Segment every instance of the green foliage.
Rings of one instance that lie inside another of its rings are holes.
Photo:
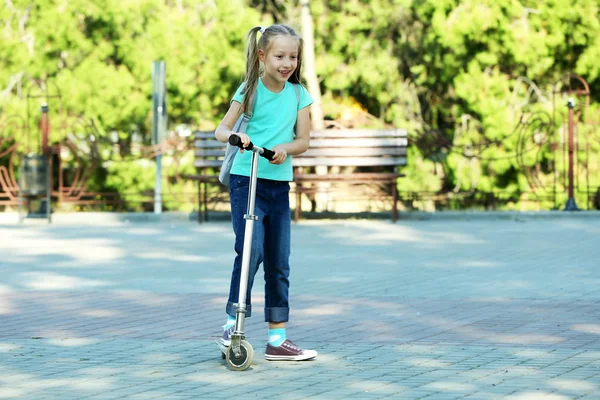
[[[170,117],[176,122],[195,122],[202,119],[215,121],[243,71],[243,48],[240,30],[250,26],[258,14],[241,6],[241,2],[220,1],[213,5],[194,2],[178,2],[178,8],[157,0],[118,1],[114,0],[93,1],[89,0],[64,1],[54,0],[36,0],[31,2],[14,2],[14,9],[3,7],[1,17],[3,21],[10,21],[8,46],[1,46],[3,64],[0,73],[1,82],[8,82],[11,77],[22,76],[20,85],[27,86],[31,80],[53,80],[62,94],[61,105],[63,112],[95,118],[108,130],[131,131],[133,125],[147,136],[149,129],[149,102],[151,95],[150,67],[153,60],[162,59],[167,61]],[[23,98],[14,89],[2,98],[2,107],[17,103]],[[24,33],[32,38],[33,46],[21,42]],[[24,30],[19,27],[19,19],[26,21]]]
[[[502,192],[511,198],[509,207],[529,206],[528,198],[537,186],[552,186],[557,172],[559,182],[564,182],[565,161],[561,153],[565,138],[566,108],[554,115],[552,90],[569,88],[556,83],[570,71],[579,74],[590,84],[592,115],[600,98],[600,43],[599,0],[552,1],[514,0],[315,0],[310,2],[314,21],[317,69],[326,117],[336,120],[359,111],[375,117],[357,122],[355,126],[394,126],[409,129],[411,140],[406,177],[397,184],[402,192]],[[27,96],[46,92],[62,96],[50,99],[51,112],[62,112],[53,121],[53,141],[57,141],[73,133],[80,116],[95,122],[99,155],[107,161],[95,175],[90,187],[97,191],[148,192],[154,187],[154,164],[148,160],[132,162],[134,142],[149,145],[151,126],[151,62],[162,58],[167,64],[169,127],[185,124],[205,130],[213,129],[228,108],[231,95],[244,76],[244,37],[250,27],[275,21],[299,27],[299,1],[95,0],[12,0],[0,9],[4,43],[0,47],[0,122],[12,114],[30,115],[29,127],[37,133],[40,99]],[[599,184],[598,131],[580,142],[580,162],[590,167],[578,169],[579,187],[594,190]],[[180,169],[194,172],[190,156]],[[517,130],[519,118],[530,124],[525,130]],[[173,187],[187,191],[195,188],[180,182]],[[528,121],[544,115],[539,126]],[[563,105],[567,96],[557,95],[556,100]],[[15,132],[4,128],[0,136]]]

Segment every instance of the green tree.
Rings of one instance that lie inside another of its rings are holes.
[[[553,181],[552,170],[563,167],[547,136],[540,136],[539,129],[549,130],[547,116],[552,114],[552,97],[556,82],[568,72],[575,72],[589,81],[594,111],[600,98],[600,68],[596,61],[600,52],[599,0],[556,0],[541,2],[530,0],[346,0],[313,0],[310,10],[314,24],[316,67],[325,118],[349,127],[393,126],[409,129],[411,140],[407,178],[398,181],[400,191],[452,192],[501,191],[516,199],[531,188],[533,171],[540,182]],[[106,161],[92,183],[95,189],[126,191],[135,182],[136,191],[151,190],[154,182],[135,171],[145,166],[123,167],[118,163],[140,157],[133,151],[141,144],[150,145],[151,61],[166,59],[169,120],[172,129],[182,124],[212,130],[228,108],[231,95],[243,78],[245,34],[253,25],[284,22],[300,27],[301,1],[96,0],[6,0],[0,11],[0,20],[4,28],[0,50],[0,121],[14,114],[27,115],[28,93],[61,92],[61,101],[50,100],[51,111],[63,113],[52,120],[54,140],[75,132],[88,141],[80,147],[92,149]],[[597,134],[580,146],[591,149],[588,176],[600,176],[594,154]],[[95,124],[93,135],[76,127],[81,116]],[[514,129],[523,115],[530,131],[526,139]],[[39,105],[30,100],[32,131],[39,120]],[[522,155],[525,144],[538,146],[539,152]],[[555,123],[559,127],[565,117],[563,109]],[[182,167],[191,169],[191,158]]]

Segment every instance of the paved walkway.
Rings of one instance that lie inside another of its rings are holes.
[[[247,334],[256,351],[253,367],[245,372],[229,372],[214,342],[220,334],[232,260],[233,237],[229,223],[221,222],[199,225],[193,222],[79,224],[28,222],[24,225],[0,224],[0,399],[214,399],[218,398],[295,399],[543,399],[600,399],[600,218],[561,218],[505,220],[479,218],[468,222],[460,219],[398,222],[374,221],[303,222],[292,227],[292,319],[287,333],[297,344],[319,350],[318,360],[300,363],[276,363],[263,360],[266,330],[260,311],[247,321]],[[262,286],[254,290],[254,308],[262,309]]]

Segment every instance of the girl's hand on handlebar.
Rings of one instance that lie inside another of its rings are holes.
[[[248,146],[251,142],[251,141],[250,137],[246,134],[244,133],[232,132],[231,135],[236,135],[240,137],[242,143],[244,148]],[[241,148],[240,148],[240,153],[243,153],[245,149]]]
[[[277,145],[272,148],[272,151],[275,153],[273,159],[269,161],[272,164],[281,164],[286,160],[287,156],[287,152],[284,145]]]

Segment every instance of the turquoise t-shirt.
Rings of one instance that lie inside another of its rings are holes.
[[[286,82],[282,91],[278,93],[273,93],[264,86],[260,78],[257,87],[257,96],[253,114],[246,131],[253,144],[264,148],[271,149],[276,145],[293,141],[294,135],[294,128],[297,119],[298,111],[312,104],[313,99],[304,87],[300,85],[300,99],[299,103],[292,83]],[[267,159],[259,156],[258,174],[259,178],[281,181],[293,181],[292,156],[288,156],[283,164],[278,165],[270,164]],[[231,174],[250,176],[251,160],[252,152],[246,151],[242,154],[237,153],[231,170]],[[243,99],[241,92],[244,86],[244,82],[236,92],[232,100],[242,103]]]

